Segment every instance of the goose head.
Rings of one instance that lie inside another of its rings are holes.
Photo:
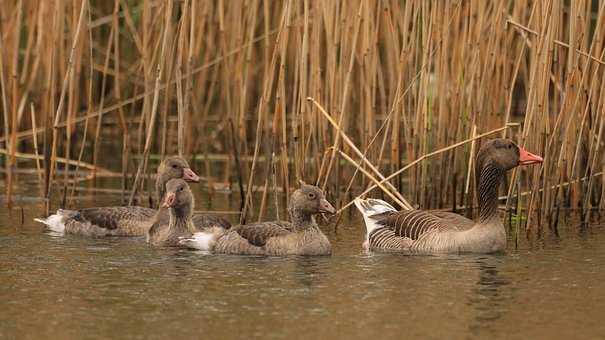
[[[182,179],[171,179],[166,184],[166,191],[162,205],[162,207],[170,209],[180,216],[190,215],[193,209],[194,201],[193,195],[186,181]]]
[[[187,181],[194,182],[199,182],[199,177],[190,167],[187,161],[183,158],[176,156],[172,156],[164,159],[158,168],[158,176],[165,180],[166,183],[169,179],[177,178],[181,178]]]
[[[302,184],[300,188],[295,191],[291,196],[290,202],[289,206],[290,210],[294,210],[309,215],[324,213],[334,214],[336,211],[334,207],[327,201],[322,190],[318,187],[310,185]]]
[[[500,138],[490,140],[483,144],[477,155],[477,170],[481,170],[485,164],[490,164],[506,171],[510,170],[518,166],[528,165],[543,162],[543,158],[529,152],[509,139],[504,139]]]
[[[156,188],[157,199],[161,201],[164,196],[164,193],[167,182],[172,179],[183,179],[192,182],[199,182],[199,177],[190,167],[186,160],[177,156],[168,157],[163,160],[159,166],[157,171]]]

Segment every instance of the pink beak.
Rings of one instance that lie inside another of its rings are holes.
[[[189,168],[184,168],[183,171],[183,179],[187,181],[194,182],[198,183],[200,179],[199,177],[194,171]]]
[[[537,163],[541,163],[543,162],[543,158],[537,155],[531,153],[526,150],[520,146],[519,147],[519,154],[520,152],[519,159],[519,165],[527,165]]]
[[[166,208],[171,207],[173,206],[176,200],[176,196],[174,192],[170,192],[168,193],[167,193],[164,199],[163,205],[162,206]]]
[[[320,212],[325,213],[333,214],[337,212],[336,211],[334,207],[325,199],[321,199],[320,202]]]

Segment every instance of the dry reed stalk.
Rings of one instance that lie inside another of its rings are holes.
[[[64,78],[63,79],[58,105],[55,112],[52,137],[51,156],[48,175],[48,186],[46,189],[46,196],[49,197],[52,184],[52,179],[56,164],[57,157],[58,129],[58,124],[60,119],[67,94],[68,80],[73,71],[74,57],[77,44],[79,40],[81,27],[84,20],[84,12],[86,8],[87,1],[82,1],[78,17],[78,22],[73,37],[73,42],[71,47]],[[66,202],[64,197],[63,204]],[[69,117],[68,119],[68,126],[69,124]]]
[[[382,179],[375,184],[367,188],[366,190],[356,197],[357,198],[363,197],[372,190],[379,186],[378,184],[382,185],[382,184],[399,175],[408,169],[426,159],[458,147],[470,142],[495,133],[500,132],[504,129],[508,128],[510,126],[506,126],[481,134],[469,139],[456,143],[444,148],[428,153],[424,155],[383,179]],[[354,202],[351,201],[337,211],[339,213],[350,206]],[[385,190],[384,186],[380,186],[381,189]],[[400,206],[404,207],[403,205]]]
[[[90,110],[93,106],[93,84],[92,80],[94,75],[93,67],[92,67],[94,58],[93,57],[93,51],[92,44],[89,43],[93,41],[92,32],[90,26],[88,25],[89,53],[89,78],[87,90],[87,106]],[[80,166],[83,157],[88,135],[89,120],[85,119],[84,128],[82,135],[82,139],[78,156],[78,160],[74,170],[74,174],[78,173]],[[74,181],[71,190],[70,194],[68,196],[70,200],[69,203],[71,203],[73,199],[75,192],[75,187],[76,181]],[[92,22],[90,7],[88,7],[88,23]],[[32,130],[36,130],[35,126],[32,125]],[[36,134],[34,134],[34,141],[35,139]],[[32,108],[33,111],[33,105]],[[94,178],[94,172],[93,175]]]
[[[340,129],[340,125],[334,121],[332,117],[323,109],[323,107],[312,98],[307,98],[307,100],[311,101],[319,110],[324,116],[334,127],[342,138],[355,152],[370,169],[382,180],[385,178],[378,170],[375,166],[370,163],[364,155],[355,145],[345,133]],[[403,204],[401,205],[407,209],[411,209],[411,206],[396,189],[393,185],[386,181],[386,184],[392,191],[397,198],[397,202]]]
[[[407,207],[405,202],[399,200],[393,192],[386,188],[386,186],[382,182],[378,180],[367,171],[359,164],[357,163],[345,153],[338,149],[338,153],[345,159],[353,165],[358,169],[375,184],[374,185],[378,187],[394,201],[401,207],[407,210],[412,209]]]
[[[155,86],[154,88],[145,92],[119,102],[105,108],[86,115],[86,112],[82,112],[83,116],[76,119],[71,123],[80,123],[90,118],[95,118],[106,113],[117,110],[125,106],[133,104],[155,93]],[[264,34],[257,37],[250,42],[232,50],[223,57],[218,57],[190,71],[190,72],[181,76],[184,78],[198,73],[218,64],[224,60],[224,58],[237,54],[247,47],[269,37],[277,32],[277,30],[272,30]],[[44,132],[44,128],[40,128],[37,130],[30,130],[17,133],[17,140],[22,139],[27,137],[31,137],[33,133],[40,133]],[[177,80],[174,79],[169,82],[159,86],[159,90],[162,91]],[[66,126],[65,122],[57,124],[57,127],[61,128]],[[0,138],[0,142],[4,142],[8,138],[4,136]],[[112,74],[108,69],[106,74]]]
[[[12,198],[13,180],[13,171],[17,165],[15,154],[17,151],[17,141],[16,136],[18,128],[18,105],[20,98],[20,90],[18,84],[18,71],[19,64],[18,60],[19,56],[19,39],[14,39],[10,58],[12,66],[10,69],[11,73],[11,77],[10,80],[12,97],[10,101],[11,105],[11,129],[10,152],[7,164],[9,169],[7,183],[7,204],[10,208]],[[21,34],[22,26],[23,2],[20,0],[17,5],[16,17],[15,18],[16,22],[13,27],[13,31],[18,38]]]
[[[240,216],[240,225],[245,222],[248,209],[251,203],[251,193],[252,183],[254,176],[254,172],[256,165],[256,160],[258,156],[260,147],[264,122],[264,111],[266,110],[263,104],[269,101],[268,97],[273,83],[273,75],[276,69],[272,67],[269,74],[265,79],[263,87],[263,95],[259,102],[258,111],[258,116],[255,139],[254,154],[249,177],[244,207]],[[283,12],[279,32],[276,41],[276,46],[273,52],[271,65],[274,65],[277,58],[279,49],[278,49],[281,39],[284,26],[289,12],[287,7]]]
[[[509,200],[521,191],[526,194],[518,209],[531,212],[528,228],[578,204],[585,212],[605,206],[603,178],[593,175],[604,169],[602,151],[605,102],[603,98],[604,4],[595,7],[583,0],[570,4],[554,1],[539,2],[476,1],[440,2],[384,0],[380,2],[290,1],[255,0],[247,2],[154,1],[135,5],[129,1],[97,2],[41,2],[35,5],[21,0],[9,0],[2,3],[9,19],[1,22],[0,75],[4,145],[7,177],[22,153],[44,161],[44,193],[48,198],[57,173],[65,183],[74,183],[80,162],[118,168],[120,163],[104,159],[106,144],[121,144],[122,188],[130,187],[129,165],[137,165],[134,191],[146,187],[147,160],[172,151],[186,156],[202,154],[209,190],[238,180],[246,192],[244,212],[265,215],[270,191],[286,193],[296,180],[314,178],[342,205],[352,190],[362,191],[376,183],[359,175],[361,167],[381,183],[381,173],[395,173],[425,155],[466,139],[475,131],[488,131],[507,124],[523,122],[521,130],[501,130],[503,135],[544,156],[544,166],[514,172],[509,184]],[[424,208],[470,205],[474,193],[471,184],[473,147],[448,149],[382,186],[401,201],[403,197]],[[87,39],[78,33],[81,6],[88,6]],[[307,105],[309,96],[335,115],[330,122],[316,105]],[[265,203],[253,208],[252,192],[261,187]],[[62,174],[54,165],[59,155],[71,162]],[[360,167],[334,157],[339,150],[354,158]],[[28,105],[36,108],[35,123],[25,111]],[[93,157],[86,152],[93,138]]]
[[[78,165],[88,171],[99,171],[104,177],[108,174],[118,174],[114,172],[104,168],[97,166],[92,165],[94,164],[83,162],[79,162],[76,160],[67,159],[62,157],[57,157],[55,162],[67,165],[74,166]],[[20,159],[29,160],[44,160],[44,155],[39,155],[28,153],[19,152],[15,152],[14,154],[16,158]],[[12,151],[0,147],[0,154],[6,155],[10,155]]]
[[[99,150],[98,145],[100,144],[101,140],[100,136],[103,119],[103,110],[105,102],[106,94],[107,72],[109,65],[111,53],[111,47],[113,43],[113,37],[116,33],[116,25],[112,25],[110,31],[109,36],[107,42],[107,46],[103,68],[103,74],[101,82],[101,94],[99,104],[99,109],[100,113],[97,118],[97,123],[95,131],[94,139],[93,152],[93,164],[97,165],[99,154]],[[91,118],[89,113],[85,116],[87,120]]]
[[[39,182],[41,183],[43,182],[42,173],[40,162],[41,157],[40,156],[38,150],[38,144],[37,135],[34,134],[33,139],[33,144],[35,159],[36,166],[38,177]],[[36,130],[36,120],[35,111],[32,103],[30,107],[31,120],[32,128]]]
[[[141,176],[145,171],[151,147],[151,140],[156,120],[159,98],[159,89],[163,68],[165,61],[165,53],[168,35],[167,28],[171,20],[172,0],[170,0],[167,5],[168,9],[166,10],[165,21],[165,29],[164,29],[160,55],[161,57],[157,64],[155,74],[155,87],[149,122],[143,152],[143,158],[140,162],[135,177],[129,201],[129,205],[132,205],[139,186],[139,182],[142,178]]]
[[[347,70],[343,84],[344,88],[341,97],[341,103],[338,112],[339,116],[337,126],[339,127],[337,131],[341,132],[340,128],[343,124],[343,122],[346,112],[347,99],[349,94],[350,80],[353,68],[358,37],[360,30],[362,17],[363,1],[361,1],[357,12],[354,32],[352,40],[351,54],[350,56]],[[324,181],[321,187],[325,190],[336,154],[339,149],[341,133],[338,133],[335,138],[332,147],[332,153],[331,155],[325,171],[320,171],[320,176],[324,176]]]
[[[4,130],[5,140],[4,138],[5,149],[9,149],[9,144],[7,138],[10,134],[9,122],[10,122],[8,106],[8,102],[6,90],[6,83],[4,74],[4,70],[3,53],[1,53],[4,49],[3,37],[0,33],[0,83],[2,102],[3,113],[4,123]],[[6,172],[7,176],[6,183],[6,188],[7,204],[10,208],[11,202],[12,173],[11,161],[8,156],[5,160]]]

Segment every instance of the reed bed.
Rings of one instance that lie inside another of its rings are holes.
[[[11,201],[18,178],[34,168],[42,187],[40,196],[63,207],[82,192],[82,182],[92,186],[102,176],[118,176],[124,204],[143,201],[156,163],[164,155],[183,154],[206,179],[208,191],[227,187],[241,198],[242,220],[251,215],[262,219],[268,206],[283,206],[285,200],[272,199],[278,191],[286,193],[301,180],[320,184],[342,208],[359,194],[383,197],[401,206],[473,211],[474,194],[472,162],[482,136],[508,137],[545,158],[543,165],[515,171],[509,179],[503,203],[518,215],[528,215],[526,226],[555,225],[560,210],[577,209],[583,213],[604,208],[603,191],[604,60],[605,4],[593,1],[352,1],[266,0],[232,1],[161,0],[67,1],[0,0],[0,105],[3,129],[0,139],[7,203]],[[259,191],[260,200],[251,199]]]

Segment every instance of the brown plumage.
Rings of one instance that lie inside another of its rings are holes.
[[[455,253],[466,252],[487,253],[501,251],[506,248],[506,234],[497,212],[497,198],[498,186],[507,171],[518,166],[542,162],[542,158],[532,154],[507,139],[495,139],[485,143],[478,153],[476,162],[477,188],[480,212],[478,221],[474,222],[463,217],[450,213],[433,213],[417,210],[397,211],[384,201],[374,199],[364,200],[356,200],[355,204],[364,216],[367,230],[367,240],[365,246],[375,250],[400,251],[419,253]]]
[[[193,224],[192,218],[192,214],[194,207],[194,201],[193,196],[189,187],[185,181],[181,179],[172,179],[167,182],[164,200],[161,209],[168,208],[169,214],[168,224],[158,218],[147,233],[147,241],[150,245],[157,246],[178,246],[180,238],[191,236],[196,230]]]
[[[134,206],[127,207],[98,207],[75,210],[58,210],[56,214],[44,219],[35,219],[47,225],[50,229],[59,232],[91,236],[144,236],[155,220],[159,219],[167,223],[169,217],[167,211],[161,211],[156,217],[157,210],[149,208]],[[166,184],[170,179],[181,178],[188,181],[198,182],[199,178],[190,168],[187,162],[182,157],[168,157],[162,161],[157,171],[156,184],[156,198],[159,203],[164,194]],[[193,222],[199,231],[216,226],[222,228],[230,228],[230,223],[222,218],[199,215],[193,216]]]
[[[190,238],[182,239],[181,244],[192,248],[210,251],[215,253],[245,255],[331,255],[331,245],[329,241],[317,225],[314,219],[314,215],[322,213],[334,213],[335,209],[325,198],[323,192],[317,186],[304,185],[293,193],[289,205],[289,211],[291,222],[281,221],[266,222],[236,226],[227,231],[219,229],[209,233],[196,233]]]

